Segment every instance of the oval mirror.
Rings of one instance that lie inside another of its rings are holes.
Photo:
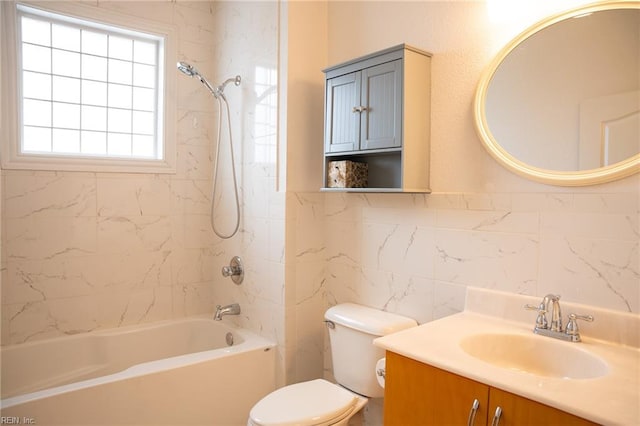
[[[476,129],[488,152],[510,170],[539,182],[567,186],[587,185],[607,182],[640,171],[640,2],[617,1],[598,3],[553,16],[527,29],[501,50],[482,75],[476,94],[474,109]]]

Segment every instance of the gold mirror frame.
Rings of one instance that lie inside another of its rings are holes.
[[[532,35],[556,23],[576,16],[599,11],[615,9],[640,9],[640,1],[607,1],[580,7],[554,15],[530,27],[521,33],[498,52],[481,76],[475,96],[474,103],[474,118],[476,130],[486,150],[501,164],[511,171],[535,181],[548,184],[562,186],[582,186],[600,184],[629,176],[640,171],[640,154],[635,155],[621,162],[605,167],[578,171],[558,171],[540,168],[527,164],[511,155],[498,143],[489,129],[486,116],[486,97],[491,80],[504,59],[518,46]]]

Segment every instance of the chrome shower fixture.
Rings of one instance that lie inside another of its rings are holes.
[[[222,269],[222,275],[225,277],[231,277],[232,281],[237,285],[241,284],[244,278],[244,270],[242,261],[239,256],[234,256],[231,260],[229,266],[224,266]]]
[[[186,62],[178,61],[177,66],[178,70],[188,76],[198,78],[203,85],[210,91],[218,102],[219,106],[218,111],[218,121],[217,140],[216,144],[214,166],[213,187],[211,201],[210,221],[212,229],[216,235],[224,239],[232,238],[237,232],[240,224],[240,207],[234,157],[233,141],[231,129],[231,119],[229,105],[224,94],[224,89],[226,85],[232,82],[238,87],[241,83],[241,79],[240,75],[228,79],[218,86],[214,87],[200,74],[196,68]],[[231,171],[233,179],[233,185],[235,200],[235,207],[236,219],[234,228],[232,232],[228,234],[221,233],[216,227],[214,216],[215,204],[218,178],[220,146],[222,134],[222,120],[223,102],[225,107],[227,119],[229,140]],[[230,274],[234,282],[238,284],[242,281],[242,276],[235,274]]]
[[[191,65],[185,62],[180,61],[178,62],[177,63],[177,67],[180,71],[189,76],[193,76],[197,74],[198,74],[194,67]]]
[[[178,61],[177,66],[178,70],[188,76],[198,78],[203,85],[211,92],[216,99],[220,98],[226,99],[224,95],[224,89],[228,83],[233,82],[235,86],[239,86],[241,83],[241,75],[236,75],[235,77],[227,79],[221,84],[215,87],[212,86],[205,77],[201,75],[197,69],[193,66],[183,61]]]

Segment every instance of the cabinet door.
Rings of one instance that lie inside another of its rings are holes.
[[[354,107],[360,106],[360,89],[361,72],[357,72],[329,79],[326,81],[326,106],[325,129],[325,152],[335,152],[354,151],[359,149],[360,125],[360,112],[354,111]]]
[[[490,393],[488,424],[492,424],[492,420],[497,407],[500,407],[502,411],[498,424],[499,426],[544,425],[583,426],[596,424],[587,420],[545,405],[510,393],[496,388],[491,388]]]
[[[387,351],[384,408],[384,425],[408,426],[443,425],[466,425],[475,398],[480,402],[476,413],[474,425],[479,426],[486,424],[489,393],[489,386],[444,371],[403,356]]]
[[[360,150],[387,148],[400,147],[402,138],[402,64],[400,60],[395,61],[364,69],[362,73],[362,106],[367,107],[361,114],[361,136]]]

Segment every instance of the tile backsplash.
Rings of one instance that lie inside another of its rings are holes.
[[[327,196],[326,203],[328,277],[330,292],[336,301],[357,299],[366,304],[406,314],[425,322],[462,309],[465,286],[475,286],[528,295],[561,294],[565,300],[629,312],[640,312],[638,234],[638,193],[604,194],[436,194],[427,195],[397,195]]]

